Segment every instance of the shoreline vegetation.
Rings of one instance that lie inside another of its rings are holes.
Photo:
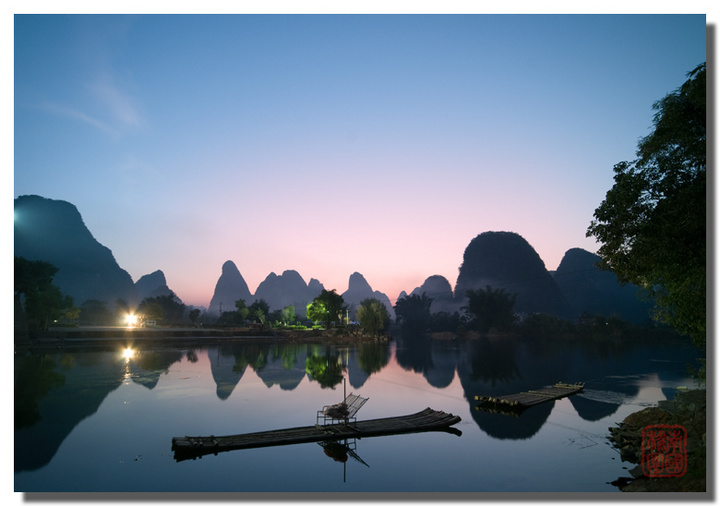
[[[328,328],[295,326],[271,326],[255,324],[247,326],[193,326],[171,325],[150,327],[128,326],[57,326],[44,330],[30,330],[22,325],[15,325],[15,348],[61,347],[77,345],[86,346],[132,342],[158,345],[193,344],[210,344],[214,342],[246,341],[250,340],[323,342],[329,344],[369,342],[388,342],[396,338],[426,341],[460,341],[481,339],[500,340],[530,340],[538,342],[584,342],[595,341],[612,342],[630,340],[637,342],[669,343],[683,341],[689,342],[689,338],[679,335],[673,329],[630,325],[622,321],[623,325],[569,325],[561,329],[525,328],[519,327],[502,331],[493,328],[486,332],[460,328],[454,330],[408,329],[401,325],[393,325],[378,335],[366,332],[359,325],[333,326]]]
[[[192,345],[201,344],[212,344],[218,342],[237,342],[258,340],[271,341],[313,341],[334,343],[377,342],[385,342],[390,340],[391,336],[387,334],[376,336],[365,334],[359,329],[349,329],[344,327],[325,329],[309,328],[305,330],[294,328],[273,328],[265,326],[241,327],[155,327],[85,326],[81,327],[52,327],[45,331],[26,331],[15,329],[15,348],[32,348],[78,346],[100,346],[122,344],[131,342],[137,345],[142,343],[171,346],[178,344]]]

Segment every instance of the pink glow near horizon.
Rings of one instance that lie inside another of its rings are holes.
[[[208,307],[223,264],[227,259],[234,262],[245,280],[251,293],[255,293],[259,284],[272,272],[279,275],[286,270],[296,270],[307,283],[312,278],[318,279],[327,289],[336,289],[340,294],[347,290],[350,276],[355,272],[362,274],[373,289],[385,293],[394,305],[401,291],[409,292],[421,285],[430,275],[443,275],[454,288],[465,247],[481,231],[473,234],[461,234],[457,237],[452,237],[448,234],[435,244],[421,245],[398,241],[392,242],[390,238],[385,238],[371,255],[355,256],[347,253],[352,251],[354,244],[350,244],[347,250],[339,247],[335,252],[336,258],[323,258],[322,254],[313,257],[313,251],[321,251],[328,245],[324,242],[311,249],[298,248],[293,252],[285,250],[268,252],[260,247],[258,252],[243,252],[237,255],[223,255],[218,252],[212,252],[212,265],[201,248],[188,252],[181,258],[158,267],[164,272],[169,285],[186,304]],[[532,243],[532,237],[524,236],[542,258],[548,270],[556,269],[566,251],[573,247],[582,247],[592,251],[593,244],[588,244],[589,240],[581,240],[577,243],[557,244],[553,240],[539,245]],[[283,255],[296,253],[301,261],[290,262]],[[189,270],[182,261],[195,257],[200,259],[190,262],[196,266]],[[141,276],[130,271],[135,281]]]

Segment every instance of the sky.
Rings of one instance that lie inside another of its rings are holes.
[[[14,196],[33,194],[74,203],[90,231],[135,281],[159,268],[183,303],[208,307],[224,261],[233,260],[253,293],[267,275],[295,269],[307,283],[312,277],[342,294],[352,273],[360,271],[371,286],[395,300],[402,290],[409,293],[431,275],[443,275],[454,287],[465,248],[475,236],[487,231],[512,231],[527,239],[550,271],[556,269],[568,249],[579,247],[595,253],[599,245],[585,235],[594,213],[613,183],[613,165],[634,158],[638,140],[652,131],[653,103],[682,85],[691,70],[706,60],[706,15],[561,15],[417,14],[277,15],[14,15]]]

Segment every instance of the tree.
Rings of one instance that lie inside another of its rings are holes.
[[[475,318],[471,321],[479,331],[486,332],[493,328],[500,330],[505,330],[509,329],[514,321],[514,316],[513,309],[517,294],[510,295],[502,289],[494,289],[488,285],[485,289],[467,290],[468,302],[464,309]]]
[[[386,307],[382,302],[374,298],[365,298],[360,304],[357,310],[356,316],[364,331],[372,336],[378,336],[387,329],[390,323],[390,317]]]
[[[396,321],[407,329],[425,330],[428,326],[431,320],[431,314],[430,309],[433,299],[429,297],[423,291],[422,295],[415,294],[398,299],[394,307],[396,315]]]
[[[192,325],[196,325],[196,323],[201,314],[201,310],[198,308],[193,308],[193,309],[189,311],[188,316],[192,324]]]
[[[264,325],[267,321],[268,316],[270,311],[269,305],[264,299],[260,299],[253,302],[248,308],[249,312],[249,318],[259,322]]]
[[[47,330],[52,323],[60,319],[74,308],[72,297],[63,294],[57,286],[51,284],[46,288],[36,292],[27,297],[27,309],[28,320],[34,322],[36,328],[40,330]]]
[[[343,313],[346,308],[342,296],[338,294],[335,289],[330,291],[323,289],[321,293],[307,305],[306,312],[307,317],[314,322],[326,322],[326,326],[335,323],[339,323]]]
[[[157,322],[165,320],[166,316],[165,310],[161,304],[152,298],[147,298],[142,301],[138,307],[138,311],[142,316],[145,321],[152,320]]]
[[[281,317],[282,321],[285,325],[290,325],[294,323],[296,319],[296,312],[294,306],[289,305],[283,308]]]
[[[180,302],[172,291],[169,294],[153,297],[143,299],[138,307],[138,313],[142,314],[146,319],[155,320],[164,320],[168,323],[177,323],[181,322],[183,317],[186,306]]]
[[[244,299],[238,299],[235,303],[238,315],[239,321],[240,323],[244,323],[247,320],[251,310],[247,307]]]
[[[656,303],[656,319],[671,325],[681,333],[691,336],[695,343],[704,348],[706,339],[706,68],[704,62],[688,74],[688,80],[679,88],[654,104],[653,132],[638,143],[637,159],[630,162],[624,161],[615,165],[614,185],[607,193],[605,199],[596,210],[587,232],[602,244],[598,252],[601,258],[600,267],[613,271],[623,283],[629,282],[644,287]]]
[[[95,299],[88,299],[83,302],[80,309],[80,319],[82,323],[92,325],[111,325],[117,323],[117,317],[107,306],[107,302]]]
[[[58,270],[54,265],[43,261],[30,261],[22,257],[14,257],[14,287],[15,303],[22,307],[24,298],[24,311],[29,325],[33,328],[39,330],[46,330],[51,322],[60,318],[67,312],[74,308],[72,297],[63,294],[59,288],[51,282]]]

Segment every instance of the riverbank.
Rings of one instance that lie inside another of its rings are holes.
[[[146,328],[136,327],[98,326],[96,327],[58,327],[40,332],[33,332],[18,336],[16,331],[15,340],[15,348],[51,348],[130,345],[174,345],[178,344],[189,345],[203,345],[217,343],[251,341],[258,339],[297,342],[318,342],[347,343],[388,341],[391,336],[367,336],[357,329],[336,328],[328,329],[310,329],[304,330],[261,327],[226,327],[220,328],[198,327],[156,327]]]
[[[610,441],[619,452],[622,460],[636,465],[630,472],[632,478],[623,477],[612,483],[622,491],[627,492],[706,492],[706,473],[707,469],[706,448],[706,389],[680,392],[671,400],[660,401],[657,407],[648,408],[630,415],[616,427],[610,427]],[[650,425],[683,426],[687,432],[687,444],[684,450],[687,457],[687,470],[681,477],[647,477],[643,471],[641,463],[642,453],[642,430]]]

